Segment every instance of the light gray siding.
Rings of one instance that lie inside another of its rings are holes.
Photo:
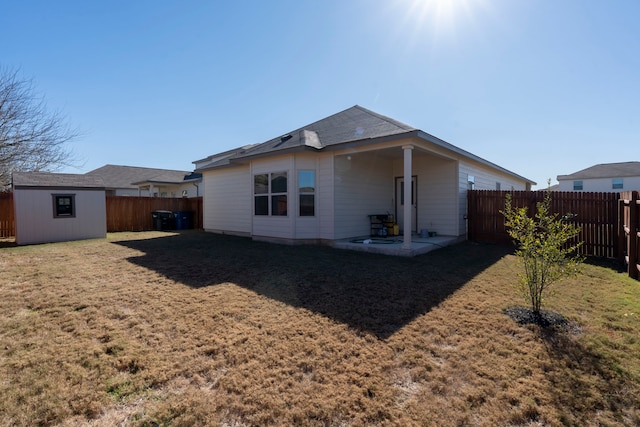
[[[318,218],[319,233],[318,236],[321,239],[333,240],[335,238],[334,205],[335,196],[334,177],[334,156],[330,154],[328,155],[321,155],[318,160],[317,188],[316,209],[316,214]]]
[[[202,175],[205,189],[203,208],[203,226],[205,230],[210,231],[244,235],[249,235],[251,231],[252,199],[251,190],[251,179],[248,166],[239,166],[231,168],[221,169],[206,172]]]
[[[393,201],[394,185],[391,166],[389,160],[369,153],[348,156],[335,156],[335,178],[334,185],[335,197],[335,239],[370,235],[370,224],[368,215],[390,213],[394,211]]]
[[[20,245],[97,238],[106,238],[106,206],[104,190],[68,189],[50,188],[52,189],[14,189],[14,200],[16,224],[16,243]],[[75,213],[74,217],[66,217],[54,218],[53,194],[64,194],[74,195]]]
[[[456,162],[437,158],[428,157],[415,160],[415,173],[418,177],[417,189],[418,193],[418,221],[417,225],[418,230],[427,229],[442,235],[449,235],[454,236],[458,234],[456,216],[451,214],[456,210],[457,199],[456,192],[457,188],[456,181],[456,175],[457,167]]]

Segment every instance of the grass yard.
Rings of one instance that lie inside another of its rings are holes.
[[[523,304],[513,287],[519,272],[515,257],[505,247],[465,243],[409,259],[315,247],[292,247],[253,242],[247,239],[188,231],[179,234],[158,232],[110,234],[107,239],[0,249],[0,426],[258,426],[281,425],[340,426],[620,426],[640,425],[640,284],[607,265],[586,264],[580,276],[564,282],[544,308],[563,314],[574,325],[566,331],[519,325],[503,312],[506,308]]]

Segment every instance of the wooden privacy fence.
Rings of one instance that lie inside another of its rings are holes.
[[[142,197],[116,196],[106,196],[106,206],[107,232],[132,231],[146,231],[154,229],[153,225],[152,212],[162,210],[175,212],[180,211],[188,211],[193,212],[191,228],[202,229],[202,197],[186,198],[164,198]]]
[[[12,237],[15,236],[14,211],[13,197],[13,193],[9,192],[0,193],[0,238]]]
[[[560,215],[573,214],[569,222],[581,228],[578,240],[584,242],[580,249],[581,255],[616,258],[618,254],[618,241],[619,237],[618,218],[618,193],[566,192],[551,192],[551,211]],[[467,198],[468,206],[468,240],[497,243],[510,243],[511,239],[506,230],[504,217],[501,212],[505,207],[506,194],[511,194],[513,207],[527,207],[530,216],[536,213],[536,204],[544,200],[546,191],[514,191],[470,190]]]
[[[635,191],[620,193],[619,204],[619,211],[618,228],[621,238],[619,239],[618,258],[626,264],[629,276],[638,279],[640,274],[640,192]]]

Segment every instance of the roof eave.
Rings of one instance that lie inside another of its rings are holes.
[[[197,172],[201,172],[209,170],[219,169],[236,165],[244,164],[252,160],[297,152],[317,152],[321,150],[326,150],[328,146],[321,149],[314,148],[304,145],[288,147],[282,149],[253,154],[248,154],[233,158],[229,158],[227,163],[216,165],[210,165],[194,170]]]
[[[303,152],[334,151],[349,148],[354,148],[372,144],[387,142],[400,139],[405,139],[416,137],[424,140],[469,159],[498,170],[532,185],[538,185],[535,181],[531,180],[506,169],[498,165],[480,157],[418,129],[413,129],[407,131],[379,137],[354,140],[325,146],[321,149],[312,148],[306,145],[302,145],[284,148],[280,150],[271,151],[253,154],[245,154],[241,156],[229,158],[228,163],[196,169],[196,172],[226,168],[246,163],[252,160],[297,152]]]
[[[494,163],[482,158],[456,146],[438,138],[423,131],[419,130],[417,132],[417,136],[425,140],[462,156],[505,173],[522,180],[532,185],[537,185],[536,182],[506,169]]]
[[[185,181],[174,182],[176,181],[165,181],[147,180],[143,180],[145,181],[141,181],[132,183],[132,185],[137,185],[137,186],[141,185],[150,184],[174,185],[178,185],[184,182]]]

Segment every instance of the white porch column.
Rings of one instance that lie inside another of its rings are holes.
[[[411,250],[411,236],[413,220],[412,217],[412,205],[411,200],[412,190],[411,186],[412,178],[412,155],[413,145],[406,145],[401,148],[404,150],[404,198],[403,221],[404,226],[403,235],[403,240],[402,249]]]

